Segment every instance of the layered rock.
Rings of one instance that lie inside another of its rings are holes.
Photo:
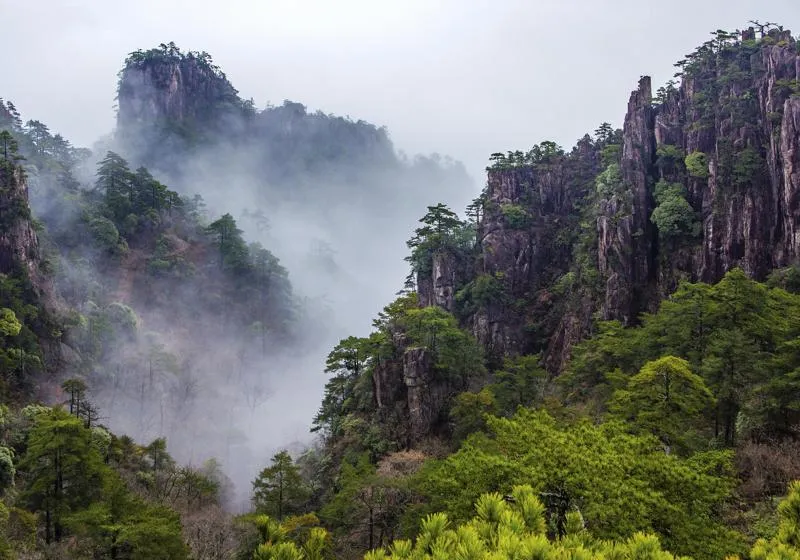
[[[652,208],[652,172],[655,158],[654,115],[652,104],[651,79],[643,76],[637,89],[631,94],[623,129],[622,154],[620,168],[625,191],[622,196],[615,196],[608,200],[601,201],[597,219],[598,239],[598,269],[606,279],[605,301],[602,306],[602,314],[605,319],[618,319],[628,324],[643,310],[642,305],[647,299],[646,292],[653,275],[653,229],[650,219]]]

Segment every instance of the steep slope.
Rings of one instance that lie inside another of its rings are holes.
[[[740,267],[755,280],[764,280],[772,271],[797,264],[798,146],[797,110],[800,103],[800,48],[789,32],[775,29],[758,33],[751,29],[738,33],[721,32],[681,62],[683,83],[670,82],[653,96],[650,78],[643,77],[630,98],[622,130],[603,124],[568,152],[551,142],[543,142],[529,151],[492,154],[485,191],[468,207],[469,221],[463,222],[445,206],[431,207],[409,243],[417,304],[401,299],[386,308],[375,333],[390,349],[364,342],[359,355],[373,385],[371,398],[345,400],[338,412],[326,411],[320,427],[332,430],[331,418],[363,415],[387,445],[416,447],[431,435],[447,435],[452,425],[453,398],[462,390],[478,390],[498,376],[525,376],[534,387],[545,377],[559,374],[568,362],[574,345],[594,332],[597,320],[618,320],[622,326],[637,325],[643,313],[655,311],[683,280],[717,283],[727,272]],[[457,360],[444,364],[443,359],[455,344],[459,357],[476,355],[460,338],[448,314],[473,336],[485,353],[489,376],[477,360],[467,367]],[[331,438],[337,445],[349,439],[340,433]],[[366,388],[351,376],[352,391]]]
[[[6,130],[0,133],[0,311],[8,325],[0,333],[0,367],[3,371],[2,387],[6,394],[15,398],[29,396],[41,374],[47,372],[52,373],[63,364],[63,348],[60,344],[61,330],[57,319],[58,305],[51,275],[51,265],[43,255],[28,203],[27,176],[21,165],[16,141]]]
[[[557,372],[568,357],[570,346],[590,329],[592,313],[630,325],[674,290],[680,280],[716,282],[730,269],[740,267],[754,278],[762,280],[772,271],[798,262],[798,235],[798,112],[800,108],[800,56],[797,42],[788,31],[774,29],[760,37],[750,28],[739,35],[721,32],[680,63],[683,78],[679,88],[672,81],[653,98],[650,79],[644,76],[631,96],[621,133],[601,127],[593,140],[587,136],[568,154],[546,143],[527,153],[496,154],[488,173],[488,186],[478,203],[483,207],[477,224],[479,251],[474,272],[451,289],[462,289],[480,273],[497,278],[500,289],[495,298],[464,318],[487,349],[498,355],[543,350],[549,367]],[[427,276],[417,280],[424,295]],[[422,296],[422,304],[435,303]]]

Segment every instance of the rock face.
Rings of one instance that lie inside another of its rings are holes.
[[[497,280],[502,288],[502,296],[483,302],[461,319],[491,354],[502,355],[543,351],[545,364],[555,373],[563,367],[573,345],[590,331],[593,317],[635,323],[642,312],[653,311],[681,280],[716,282],[731,268],[739,267],[757,279],[764,279],[772,270],[796,264],[800,258],[800,51],[789,31],[775,31],[757,39],[754,30],[746,30],[741,41],[709,42],[686,60],[681,86],[661,90],[654,102],[650,78],[644,76],[631,94],[621,133],[583,138],[571,152],[504,161],[489,168],[484,215],[478,224],[480,253],[470,274],[434,297],[435,278],[420,278],[421,302],[451,308],[447,294],[486,274]],[[677,185],[690,209],[697,231],[674,234],[659,231],[653,221],[658,185]],[[601,189],[594,179],[611,165],[616,166],[614,188]]]
[[[166,50],[158,56],[130,58],[120,76],[119,93],[118,129],[124,133],[135,130],[139,127],[170,123],[176,126],[192,126],[219,117],[215,113],[228,104],[238,104],[237,92],[222,73],[206,60],[191,53],[185,56]]]
[[[598,269],[606,280],[605,299],[602,306],[602,314],[605,319],[618,319],[628,324],[643,310],[640,306],[647,301],[646,288],[653,276],[653,227],[649,219],[652,211],[652,172],[655,159],[654,114],[652,103],[651,81],[649,77],[642,77],[638,89],[631,94],[623,129],[622,153],[620,167],[625,192],[608,200],[601,200],[597,221],[598,237]]]
[[[28,200],[28,189],[25,175],[21,167],[17,166],[6,160],[0,159],[0,274],[23,274],[29,281],[31,287],[37,296],[43,299],[46,304],[54,301],[52,282],[41,270],[41,258],[38,238],[33,227]]]
[[[248,111],[236,90],[205,53],[182,53],[173,45],[163,45],[160,49],[133,53],[127,60],[119,78],[116,138],[120,150],[131,160],[167,175],[180,165],[192,148],[213,142],[222,134],[230,143],[246,126]]]
[[[466,275],[463,269],[463,263],[459,263],[456,256],[443,250],[433,255],[431,273],[418,275],[417,280],[419,301],[421,307],[434,306],[439,306],[452,313],[455,308],[455,292],[457,287]]]

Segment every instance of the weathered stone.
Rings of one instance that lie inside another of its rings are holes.
[[[54,302],[54,292],[51,279],[41,271],[41,257],[38,238],[33,226],[28,201],[28,189],[25,174],[21,167],[4,164],[0,166],[0,218],[3,222],[0,228],[0,274],[7,274],[22,270],[27,275],[33,289],[46,305],[51,306]]]

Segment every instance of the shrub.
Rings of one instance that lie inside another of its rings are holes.
[[[709,177],[708,163],[708,159],[705,153],[699,151],[695,151],[688,155],[687,155],[684,161],[685,165],[690,176],[704,179]]]

